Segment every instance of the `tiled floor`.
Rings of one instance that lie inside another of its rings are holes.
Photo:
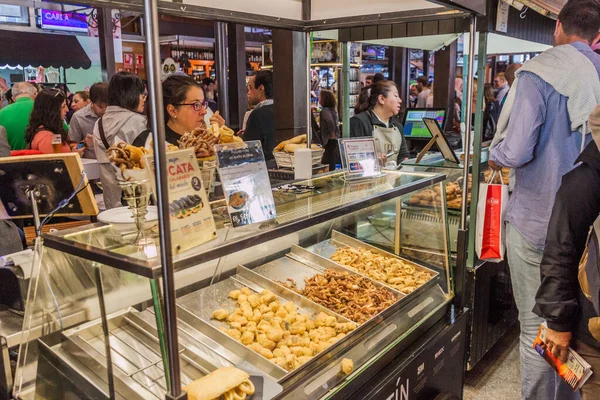
[[[465,377],[464,400],[518,400],[521,398],[520,393],[520,385],[519,350],[518,346],[519,340],[519,327],[517,325],[501,339],[471,371],[467,372]]]

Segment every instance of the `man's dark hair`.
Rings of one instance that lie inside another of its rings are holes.
[[[202,79],[202,84],[208,86],[211,84],[214,84],[215,82],[214,80],[208,77],[206,77]]]
[[[428,78],[424,76],[421,76],[417,78],[417,82],[420,82],[423,86],[427,87],[429,86],[429,82]]]
[[[168,123],[169,119],[171,118],[167,110],[167,106],[170,104],[176,107],[180,104],[184,103],[189,90],[194,87],[200,87],[198,83],[192,78],[187,75],[170,75],[163,83],[163,100],[165,124]]]
[[[273,80],[272,71],[268,70],[263,70],[255,73],[254,78],[254,86],[258,89],[262,85],[264,88],[264,92],[267,99],[271,99],[273,95]]]
[[[139,96],[144,93],[144,85],[142,80],[137,75],[127,72],[119,72],[112,77],[109,84],[109,101],[108,105],[113,106],[117,106],[132,111],[136,111],[140,102]]]
[[[102,104],[107,105],[108,103],[109,83],[95,83],[90,88],[89,97],[92,103],[98,104]]]
[[[373,76],[372,81],[373,85],[374,84],[380,81],[386,80],[384,75],[381,73],[377,73]]]
[[[575,35],[592,42],[598,34],[600,30],[600,0],[569,0],[564,6],[559,14],[558,19],[562,24],[563,30],[567,36]]]
[[[336,108],[336,101],[334,93],[332,91],[323,89],[325,90],[320,90],[320,98],[321,102],[320,102],[323,108]]]

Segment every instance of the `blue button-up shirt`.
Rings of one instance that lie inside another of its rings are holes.
[[[555,198],[563,176],[572,169],[581,149],[582,136],[580,132],[572,132],[567,106],[567,98],[561,95],[538,76],[529,72],[522,72],[519,77],[515,100],[507,130],[506,138],[491,151],[489,159],[502,166],[515,169],[515,184],[505,219],[511,223],[531,245],[539,249],[544,247],[548,225]],[[600,78],[600,56],[596,54],[585,43],[577,42],[572,45],[589,58],[595,65]],[[591,140],[590,135],[586,135],[586,143]]]

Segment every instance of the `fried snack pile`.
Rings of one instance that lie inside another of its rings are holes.
[[[503,167],[500,172],[501,173],[497,174],[495,179],[493,183],[500,183],[500,177],[501,179],[501,183],[505,185],[509,185],[509,179],[510,169],[508,168]],[[484,172],[485,181],[488,182],[493,172],[494,171],[490,169],[485,171]]]
[[[280,142],[274,149],[273,152],[284,152],[292,154],[299,148],[307,148],[307,134],[296,136],[291,139]],[[310,149],[316,150],[321,148],[320,146],[313,144]]]
[[[408,200],[408,204],[415,206],[419,206],[432,207],[434,206],[441,207],[441,190],[438,184],[431,189],[427,189],[416,193]],[[462,193],[461,178],[457,182],[446,182],[446,199],[448,208],[460,209],[462,205],[463,191]],[[469,187],[468,202],[470,205],[471,199],[472,175],[469,175]]]
[[[217,144],[218,139],[204,127],[195,128],[192,132],[187,132],[182,135],[179,141],[179,148],[182,149],[193,148],[197,158],[206,158],[214,155],[214,145]]]
[[[339,323],[335,317],[321,312],[313,321],[308,315],[299,313],[296,305],[290,301],[282,305],[271,291],[265,290],[259,294],[253,292],[246,287],[240,290],[234,290],[228,296],[237,301],[238,307],[231,313],[224,308],[213,311],[212,318],[226,322],[230,328],[219,328],[225,333],[286,370],[291,371],[307,362],[315,355],[343,338],[349,332],[357,328],[354,323]]]
[[[331,257],[331,260],[352,269],[364,274],[369,277],[407,294],[412,292],[432,278],[431,274],[427,271],[419,269],[414,265],[394,257],[389,257],[371,252],[370,250],[360,250],[348,246],[339,248],[336,251]]]
[[[228,127],[224,125],[220,126],[217,124],[212,124],[210,128],[210,132],[218,139],[218,144],[237,143],[244,142],[240,137],[236,136],[233,130]]]
[[[194,381],[182,389],[187,393],[189,400],[211,400],[215,399],[232,400],[244,400],[255,393],[255,387],[247,373],[234,367],[222,367],[201,378]]]
[[[108,157],[112,164],[119,168],[124,179],[129,180],[124,174],[125,170],[130,169],[143,169],[142,163],[142,159],[147,152],[143,147],[139,147],[133,146],[124,142],[122,142],[114,146],[109,147],[106,151]]]
[[[283,285],[317,303],[322,305],[349,319],[358,323],[363,323],[393,304],[397,300],[392,292],[384,288],[375,286],[370,280],[362,276],[328,269],[324,273],[305,279],[305,287],[302,291],[296,287],[296,284],[291,278]]]

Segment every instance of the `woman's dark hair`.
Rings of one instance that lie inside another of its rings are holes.
[[[322,107],[327,108],[336,108],[336,100],[333,92],[329,90],[320,90],[320,100]]]
[[[4,94],[4,96],[8,104],[10,104],[14,103],[14,100],[12,96],[12,88],[9,88]]]
[[[144,93],[144,85],[142,80],[136,75],[126,72],[119,72],[112,77],[109,84],[109,101],[108,105],[113,106],[117,106],[132,111],[136,111],[140,102],[139,96]]]
[[[360,93],[354,109],[354,114],[356,115],[369,109],[369,104],[370,88],[373,86],[369,86],[362,89]]]
[[[176,106],[178,104],[184,103],[189,89],[193,87],[201,88],[201,86],[192,78],[186,75],[181,75],[172,75],[163,81],[162,88],[163,86],[163,100],[165,124],[167,124],[170,118],[167,108],[169,104]]]
[[[64,127],[64,122],[61,116],[61,109],[66,97],[62,91],[58,89],[44,89],[35,98],[33,107],[25,134],[26,142],[30,144],[38,131],[39,126],[44,128],[44,129],[61,135],[63,142],[67,142],[67,133]]]
[[[371,109],[377,104],[379,96],[382,95],[387,98],[392,90],[398,86],[392,81],[388,80],[384,80],[378,82],[371,86],[370,92],[369,103],[369,108]]]
[[[79,91],[75,93],[75,95],[79,95],[83,101],[86,101],[90,99],[90,93],[86,91]]]
[[[384,75],[381,73],[377,73],[373,76],[372,81],[373,85],[374,84],[380,81],[386,80]]]
[[[486,101],[486,102],[490,102],[495,101],[495,97],[494,90],[492,85],[488,83],[487,82],[484,86],[484,97]]]

